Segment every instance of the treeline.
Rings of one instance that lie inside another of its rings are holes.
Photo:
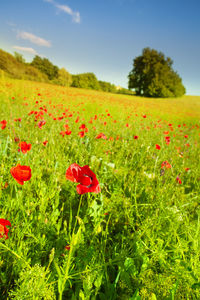
[[[74,75],[70,74],[65,68],[59,68],[55,65],[47,58],[42,58],[36,54],[31,63],[27,63],[21,54],[14,52],[14,56],[0,49],[0,69],[6,74],[12,78],[30,80],[51,83],[67,87],[73,87],[80,88],[97,90],[101,91],[114,93],[133,94],[130,90],[124,88],[118,87],[111,83],[99,80],[96,78],[95,74],[91,73],[85,73]]]

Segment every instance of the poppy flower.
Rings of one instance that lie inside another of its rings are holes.
[[[178,175],[176,178],[176,181],[180,184],[182,184],[182,182],[180,178],[179,177]]]
[[[28,166],[21,166],[20,164],[15,167],[12,167],[10,171],[10,172],[13,177],[20,185],[24,185],[24,181],[27,181],[31,179],[31,168]]]
[[[78,128],[81,129],[85,129],[87,127],[85,126],[87,125],[83,124]]]
[[[0,238],[3,238],[5,235],[5,239],[8,239],[8,235],[9,229],[5,226],[11,226],[11,225],[10,221],[4,219],[0,219]]]
[[[170,163],[167,161],[163,161],[163,163],[161,165],[162,170],[164,168],[168,169],[172,167]]]
[[[6,120],[2,120],[0,123],[2,125],[1,128],[2,130],[6,128],[7,122]]]
[[[84,131],[80,131],[78,134],[81,138],[85,136],[85,132]]]
[[[43,142],[43,144],[45,147],[48,142],[47,140]]]
[[[159,150],[161,149],[160,145],[156,144],[156,149]]]
[[[100,186],[95,174],[91,171],[88,165],[81,167],[78,164],[74,163],[67,169],[66,174],[66,179],[71,181],[81,183],[76,187],[78,194],[84,194],[90,192],[99,193],[100,191]]]
[[[138,135],[137,137],[135,134],[134,139],[138,139]]]
[[[29,144],[25,143],[27,142],[20,142],[18,146],[19,146],[18,152],[20,152],[20,151],[24,154],[31,150],[31,146],[33,145]]]
[[[66,130],[68,131],[65,131],[66,136],[67,135],[71,135],[72,131],[70,130]]]
[[[103,133],[99,133],[96,137],[96,139],[101,139],[99,138],[106,139],[107,139],[106,135]]]
[[[40,121],[39,120],[38,126],[41,130],[43,125],[44,126],[46,123],[46,121],[44,120]]]

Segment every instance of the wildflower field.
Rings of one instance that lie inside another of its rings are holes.
[[[0,250],[0,299],[79,299],[83,300],[92,299],[108,300],[113,299],[137,300],[142,299],[200,299],[200,160],[200,97],[191,96],[175,99],[152,99],[67,88],[40,83],[2,78],[0,82]]]

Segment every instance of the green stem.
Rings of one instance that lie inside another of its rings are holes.
[[[62,289],[60,293],[59,294],[59,300],[62,300],[62,295],[64,290],[65,284],[68,278],[69,269],[71,264],[71,260],[73,251],[73,243],[71,243],[70,248],[69,255],[67,261],[66,270],[65,268],[64,276],[62,284]],[[74,236],[75,230],[77,223],[79,215],[81,205],[83,196],[81,195],[78,208],[75,223],[72,234],[72,238],[71,242],[73,240]]]

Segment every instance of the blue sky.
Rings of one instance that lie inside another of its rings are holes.
[[[167,56],[171,57],[174,62],[173,67],[181,77],[186,88],[187,94],[200,95],[200,0],[194,0],[5,0],[0,0],[0,48],[11,53],[18,52],[24,55],[25,61],[31,61],[35,54],[46,57],[52,62],[60,67],[64,67],[72,74],[87,72],[93,72],[99,80],[107,81],[127,88],[128,81],[127,77],[132,68],[133,59],[142,53],[142,48],[149,47],[161,51]]]

